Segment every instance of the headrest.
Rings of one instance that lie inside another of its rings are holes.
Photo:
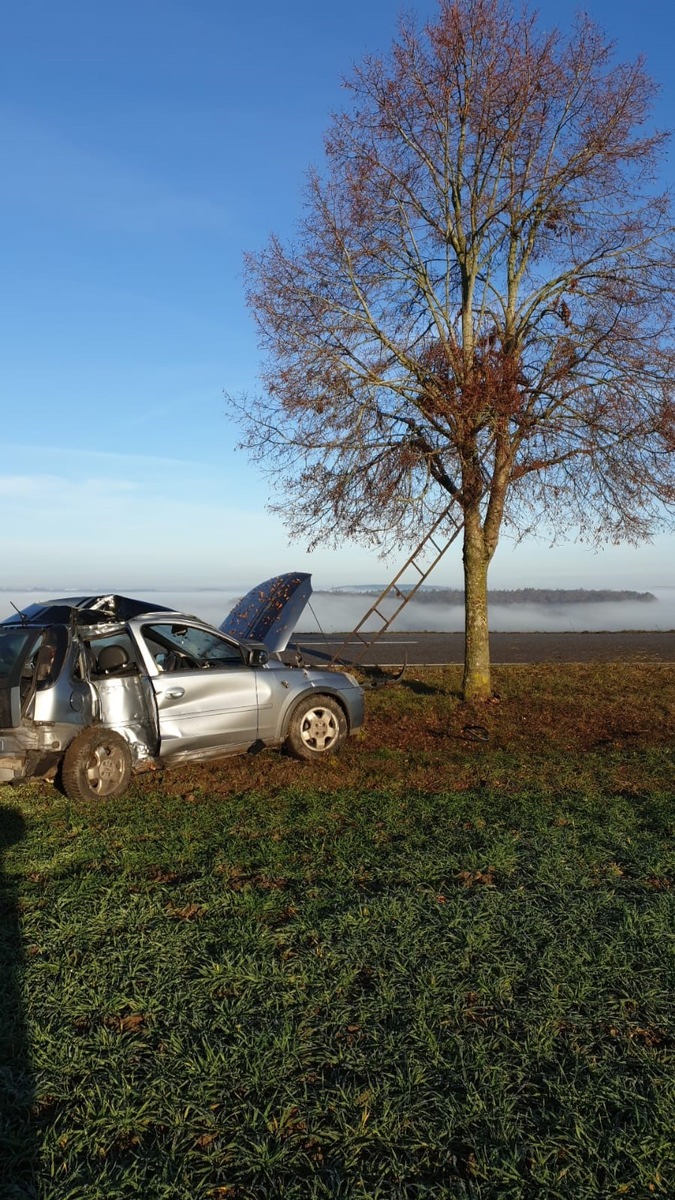
[[[107,673],[122,668],[128,664],[129,660],[128,652],[124,646],[119,644],[112,644],[104,647],[100,652],[97,661],[98,670],[103,673]]]

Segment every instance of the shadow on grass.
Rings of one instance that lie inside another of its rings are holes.
[[[444,688],[428,684],[421,680],[413,679],[409,679],[404,676],[398,683],[399,686],[412,693],[418,695],[442,695],[446,694],[459,698],[459,693],[447,692]]]
[[[31,1114],[34,1092],[22,994],[23,951],[18,900],[14,881],[5,866],[5,851],[25,837],[25,823],[17,809],[0,804],[0,1195],[7,1200],[23,1200],[37,1196],[35,1139],[31,1129]]]

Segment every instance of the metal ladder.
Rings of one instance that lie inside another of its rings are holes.
[[[451,505],[444,510],[392,581],[383,590],[352,631],[346,637],[330,659],[331,665],[340,662],[356,665],[361,663],[369,650],[391,625],[402,610],[417,592],[462,530],[464,522],[458,522],[450,517]],[[440,544],[435,536],[441,525],[450,518],[454,527],[449,538]],[[416,572],[414,585],[403,591],[398,585],[409,568]],[[400,602],[389,615],[385,615],[379,607],[388,598],[397,598]],[[363,644],[347,661],[342,658],[343,653],[354,639]],[[366,634],[361,632],[372,616],[383,622],[380,627]],[[424,565],[419,562],[430,548],[435,552],[435,557]]]

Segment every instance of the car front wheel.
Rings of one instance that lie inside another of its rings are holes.
[[[70,799],[87,801],[110,798],[121,795],[128,787],[132,775],[131,756],[128,744],[123,737],[114,731],[103,729],[91,729],[83,732],[68,747],[63,761],[62,780],[64,791]]]
[[[338,702],[328,696],[318,695],[307,697],[301,701],[292,713],[289,725],[285,744],[288,750],[297,758],[309,760],[334,752],[341,746],[348,733],[347,721],[344,713]]]

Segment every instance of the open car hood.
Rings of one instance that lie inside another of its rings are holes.
[[[256,586],[239,601],[219,627],[222,632],[241,640],[252,640],[262,642],[270,652],[278,652],[285,649],[312,592],[311,575],[306,573],[292,572],[276,576]]]

